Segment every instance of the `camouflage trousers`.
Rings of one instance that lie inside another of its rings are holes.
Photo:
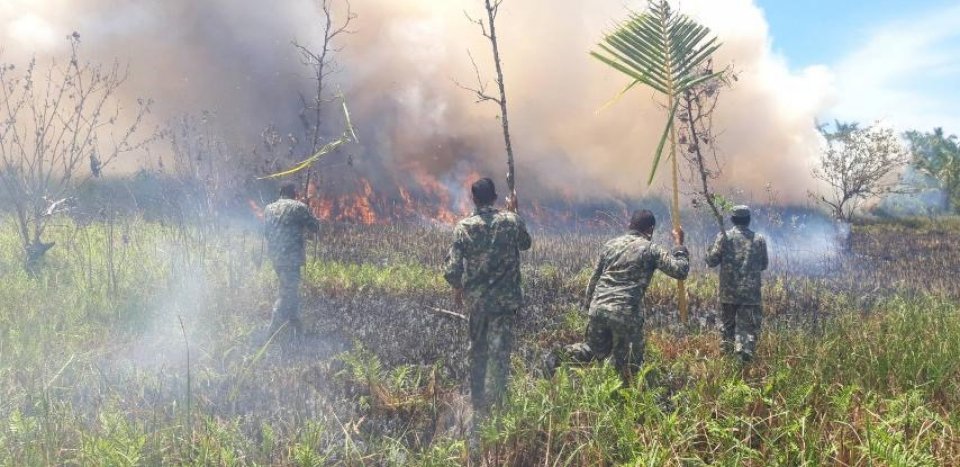
[[[273,335],[282,326],[288,323],[298,334],[302,329],[300,317],[300,298],[299,291],[301,280],[301,265],[274,264],[274,268],[278,278],[279,286],[278,297],[273,308],[272,320],[269,335]]]
[[[516,310],[487,309],[481,306],[470,306],[469,327],[470,346],[469,353],[471,401],[475,410],[484,411],[493,403],[498,402],[505,392],[510,368],[510,358],[514,343],[514,330],[516,322]],[[491,381],[491,385],[487,384],[488,375]]]
[[[606,313],[600,312],[590,317],[586,331],[585,342],[577,343],[564,347],[550,365],[554,367],[547,370],[551,371],[563,361],[567,361],[577,364],[585,364],[589,362],[601,360],[611,357],[614,366],[626,384],[631,382],[634,374],[638,372],[643,363],[645,341],[643,317],[632,313],[623,317],[618,316],[615,318]]]
[[[722,344],[725,352],[734,354],[745,362],[751,361],[754,357],[762,323],[762,309],[760,305],[747,305],[723,303],[721,307],[722,333]]]

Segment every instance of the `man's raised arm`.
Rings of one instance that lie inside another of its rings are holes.
[[[657,264],[657,269],[675,279],[682,280],[686,279],[689,273],[689,253],[687,249],[684,245],[684,232],[681,230],[674,230],[673,235],[676,246],[670,251],[656,244],[651,244],[651,249]]]

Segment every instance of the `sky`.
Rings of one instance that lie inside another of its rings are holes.
[[[833,76],[834,104],[822,118],[869,122],[878,120],[901,129],[917,128],[927,130],[940,125],[951,133],[960,133],[960,0],[875,0],[870,2],[814,0],[757,0],[769,24],[773,50],[784,58],[791,70],[800,71],[810,68],[824,68]]]

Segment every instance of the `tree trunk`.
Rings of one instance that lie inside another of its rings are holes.
[[[500,95],[499,101],[502,127],[507,158],[507,170],[506,181],[510,195],[515,199],[516,197],[514,157],[509,129],[508,119],[507,100],[505,89],[505,84],[496,33],[495,19],[497,6],[490,0],[485,0],[485,6],[487,11],[490,30],[489,37],[492,47],[498,86]]]

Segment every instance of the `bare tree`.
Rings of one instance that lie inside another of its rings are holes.
[[[311,155],[319,150],[322,145],[322,115],[325,104],[333,100],[327,93],[327,78],[338,71],[335,55],[343,49],[335,44],[339,36],[352,33],[349,26],[357,16],[352,10],[352,6],[349,0],[342,0],[344,11],[342,19],[338,22],[335,18],[335,0],[317,0],[323,13],[323,38],[318,50],[313,49],[293,40],[293,45],[300,54],[302,63],[311,69],[312,74],[311,78],[314,82],[314,94],[309,99],[301,94],[300,98],[303,108],[301,118],[308,133]],[[305,194],[312,178],[313,171],[309,169],[303,182]]]
[[[717,75],[713,72],[712,62],[708,61],[701,71],[704,76],[713,76],[713,78],[684,91],[680,98],[678,111],[679,131],[679,145],[684,149],[682,153],[690,172],[690,183],[696,188],[692,198],[696,207],[707,206],[715,219],[722,236],[726,236],[722,212],[728,208],[729,202],[714,191],[712,184],[723,172],[715,144],[716,138],[713,122],[713,116],[722,90],[737,78],[729,70]]]
[[[860,206],[869,199],[896,192],[897,178],[893,175],[910,160],[909,154],[892,130],[875,125],[861,129],[857,123],[846,123],[837,121],[835,130],[831,132],[824,125],[818,128],[825,139],[825,143],[819,166],[811,171],[815,179],[825,182],[828,190],[824,193],[809,193],[814,200],[828,208],[838,220],[849,221]]]
[[[335,46],[335,41],[340,35],[352,33],[349,26],[357,16],[353,11],[349,0],[342,0],[346,11],[341,22],[335,24],[334,4],[335,0],[319,0],[319,5],[324,15],[324,33],[319,50],[314,50],[296,41],[292,43],[300,54],[302,63],[310,68],[312,72],[311,78],[315,84],[315,94],[308,99],[301,94],[301,100],[305,114],[309,113],[312,117],[312,122],[304,115],[304,123],[310,133],[311,148],[314,152],[320,147],[321,139],[321,125],[323,105],[334,98],[327,97],[325,85],[328,77],[338,71],[334,55],[343,49]]]
[[[117,94],[126,79],[126,69],[115,63],[108,67],[81,61],[79,54],[80,36],[74,32],[68,39],[71,47],[68,63],[53,60],[47,69],[38,68],[35,58],[21,73],[14,64],[0,65],[0,186],[6,196],[5,203],[13,209],[26,258],[26,265],[30,270],[53,244],[41,241],[49,219],[69,206],[70,193],[92,177],[99,177],[106,168],[122,156],[142,148],[151,138],[138,139],[137,135],[151,102],[139,99],[135,108],[125,115]]]
[[[457,84],[458,86],[475,94],[478,102],[493,102],[498,103],[507,159],[507,184],[510,195],[508,203],[515,211],[517,203],[517,197],[515,183],[515,171],[514,156],[509,127],[507,97],[505,89],[505,83],[496,30],[496,20],[501,6],[504,0],[484,0],[484,5],[487,16],[486,20],[482,19],[475,19],[467,15],[468,19],[479,26],[483,36],[490,42],[496,74],[496,81],[499,98],[488,93],[486,84],[482,78],[479,69],[472,55],[468,53],[475,71],[477,80],[477,88],[472,88]]]

